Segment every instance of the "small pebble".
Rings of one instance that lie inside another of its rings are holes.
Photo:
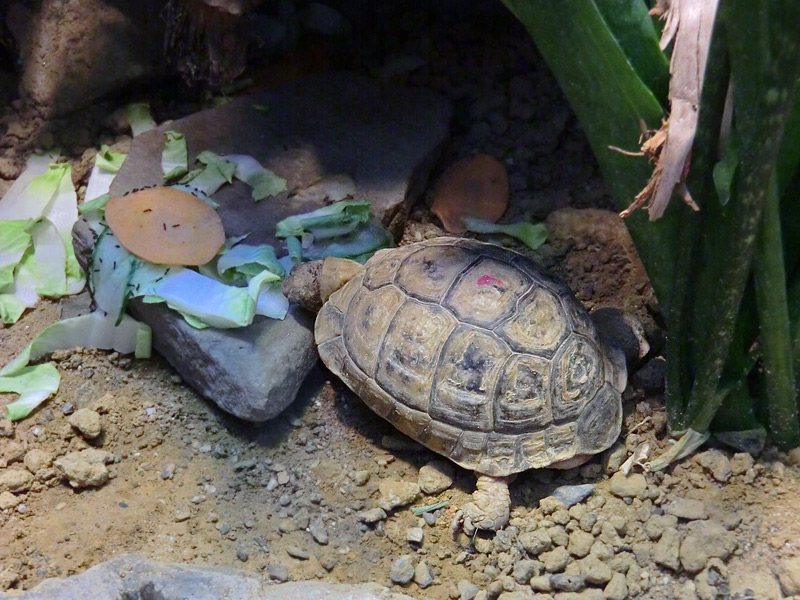
[[[318,514],[309,521],[309,531],[316,542],[321,545],[327,545],[329,540],[328,532],[325,527],[323,519]]]
[[[96,439],[102,432],[102,426],[100,416],[96,411],[87,408],[83,408],[76,411],[68,418],[68,422],[76,429],[80,432],[83,437],[87,439]]]
[[[307,560],[309,557],[309,552],[306,550],[297,546],[291,545],[286,547],[286,552],[294,558],[301,560]]]
[[[427,563],[423,560],[415,567],[413,580],[420,588],[424,589],[430,586],[433,581],[433,575]]]
[[[410,543],[421,544],[423,540],[423,532],[422,528],[418,527],[409,527],[406,531],[406,538]]]
[[[173,463],[166,463],[162,468],[160,476],[162,480],[172,479],[174,475],[177,466]]]
[[[550,576],[551,585],[558,590],[570,592],[576,592],[582,590],[585,586],[585,578],[581,575],[555,574]]]
[[[60,409],[61,413],[66,416],[71,415],[75,410],[75,406],[71,403],[68,402],[66,403],[61,404]]]
[[[449,462],[434,460],[420,468],[418,479],[419,488],[426,494],[432,495],[441,493],[453,485],[454,471],[453,464]]]
[[[470,581],[466,579],[462,579],[457,582],[456,586],[459,594],[459,600],[474,600],[480,590],[475,584]]]
[[[174,522],[182,522],[187,520],[191,517],[191,513],[185,509],[179,509],[175,511],[174,518]]]
[[[280,583],[288,581],[289,577],[288,569],[284,565],[280,564],[269,564],[268,570],[270,577]]]
[[[14,427],[13,422],[8,419],[2,419],[0,422],[0,437],[13,437],[14,433]]]
[[[667,513],[679,518],[689,520],[708,519],[708,509],[703,501],[687,498],[677,498],[670,502],[666,508]]]
[[[622,498],[629,498],[638,496],[644,492],[648,486],[644,475],[637,473],[632,474],[626,477],[622,472],[618,471],[611,477],[610,484],[610,491],[615,495]]]
[[[241,547],[237,547],[236,550],[236,555],[239,560],[243,562],[247,561],[249,557],[249,555],[245,549]]]
[[[379,508],[374,508],[363,511],[358,514],[358,520],[364,523],[373,524],[386,519],[387,518],[387,514],[383,509]]]
[[[391,582],[401,585],[406,585],[411,581],[415,574],[414,557],[411,555],[403,555],[395,560],[391,565],[389,574]]]

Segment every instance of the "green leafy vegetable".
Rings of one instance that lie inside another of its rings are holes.
[[[112,349],[122,353],[134,353],[137,358],[149,358],[151,350],[151,332],[149,327],[125,315],[119,325],[115,325],[115,319],[95,312],[89,314],[57,322],[45,329],[13,360],[0,370],[0,392],[14,392],[20,394],[20,398],[6,407],[8,419],[17,420],[25,417],[51,394],[57,391],[60,379],[57,369],[51,364],[28,366],[29,362],[34,361],[55,350],[79,346]]]
[[[287,190],[287,181],[264,167],[252,156],[244,155],[225,155],[222,158],[235,164],[235,177],[248,185],[252,188],[252,199],[257,202],[265,198],[279,194]]]
[[[40,294],[57,297],[79,292],[85,283],[83,273],[74,254],[71,232],[77,217],[77,196],[72,184],[69,164],[50,164],[51,156],[32,156],[25,170],[0,202],[0,315],[5,323],[14,323],[26,309],[35,305]]]
[[[291,236],[301,237],[305,233],[335,227],[344,227],[354,224],[365,223],[370,220],[370,201],[352,201],[344,200],[310,212],[291,216],[276,224],[276,236],[283,238]]]
[[[150,113],[150,109],[149,104],[145,102],[139,103],[132,103],[127,106],[125,110],[125,114],[132,130],[132,136],[135,137],[142,133],[156,128],[157,126]]]
[[[477,233],[490,234],[499,233],[511,236],[519,240],[531,249],[537,249],[546,240],[547,232],[546,228],[543,223],[535,224],[524,222],[520,222],[508,224],[498,224],[469,217],[464,217],[463,221],[468,230]]]
[[[111,151],[107,145],[103,145],[95,158],[95,164],[90,175],[84,197],[85,201],[91,201],[108,193],[112,182],[127,156],[125,153]]]
[[[166,139],[161,161],[162,173],[165,180],[169,180],[183,176],[188,172],[188,149],[184,134],[171,130],[165,132]]]
[[[372,219],[369,223],[357,225],[354,231],[345,235],[318,240],[315,235],[309,236],[310,243],[302,249],[303,258],[310,260],[316,260],[331,256],[356,260],[363,263],[379,249],[393,246],[393,238],[388,230]]]
[[[274,248],[270,245],[251,246],[243,244],[239,244],[223,252],[217,262],[217,271],[222,280],[233,285],[243,285],[253,277],[266,270],[280,277],[284,277],[284,269],[277,259]]]

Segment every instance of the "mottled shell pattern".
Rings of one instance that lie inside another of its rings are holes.
[[[323,362],[375,411],[407,435],[466,468],[492,476],[508,475],[605,450],[618,438],[622,419],[621,396],[627,375],[621,351],[603,346],[588,314],[570,290],[524,256],[504,248],[467,239],[439,238],[376,253],[366,264],[364,271],[331,296],[318,315],[314,334]]]

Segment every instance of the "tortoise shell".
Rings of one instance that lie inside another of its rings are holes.
[[[622,417],[621,396],[627,377],[621,351],[603,346],[589,315],[568,288],[524,256],[497,246],[461,238],[441,238],[378,252],[367,262],[363,271],[330,297],[316,319],[315,336],[323,363],[377,413],[412,438],[466,468],[493,476],[503,476],[599,452],[609,447],[619,435]]]

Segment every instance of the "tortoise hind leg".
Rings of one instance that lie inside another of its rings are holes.
[[[515,477],[493,477],[486,475],[478,474],[475,491],[473,495],[473,502],[467,503],[459,510],[454,519],[450,528],[455,536],[462,527],[465,534],[471,536],[479,529],[495,531],[501,529],[508,523],[510,510],[510,495],[508,485]]]

